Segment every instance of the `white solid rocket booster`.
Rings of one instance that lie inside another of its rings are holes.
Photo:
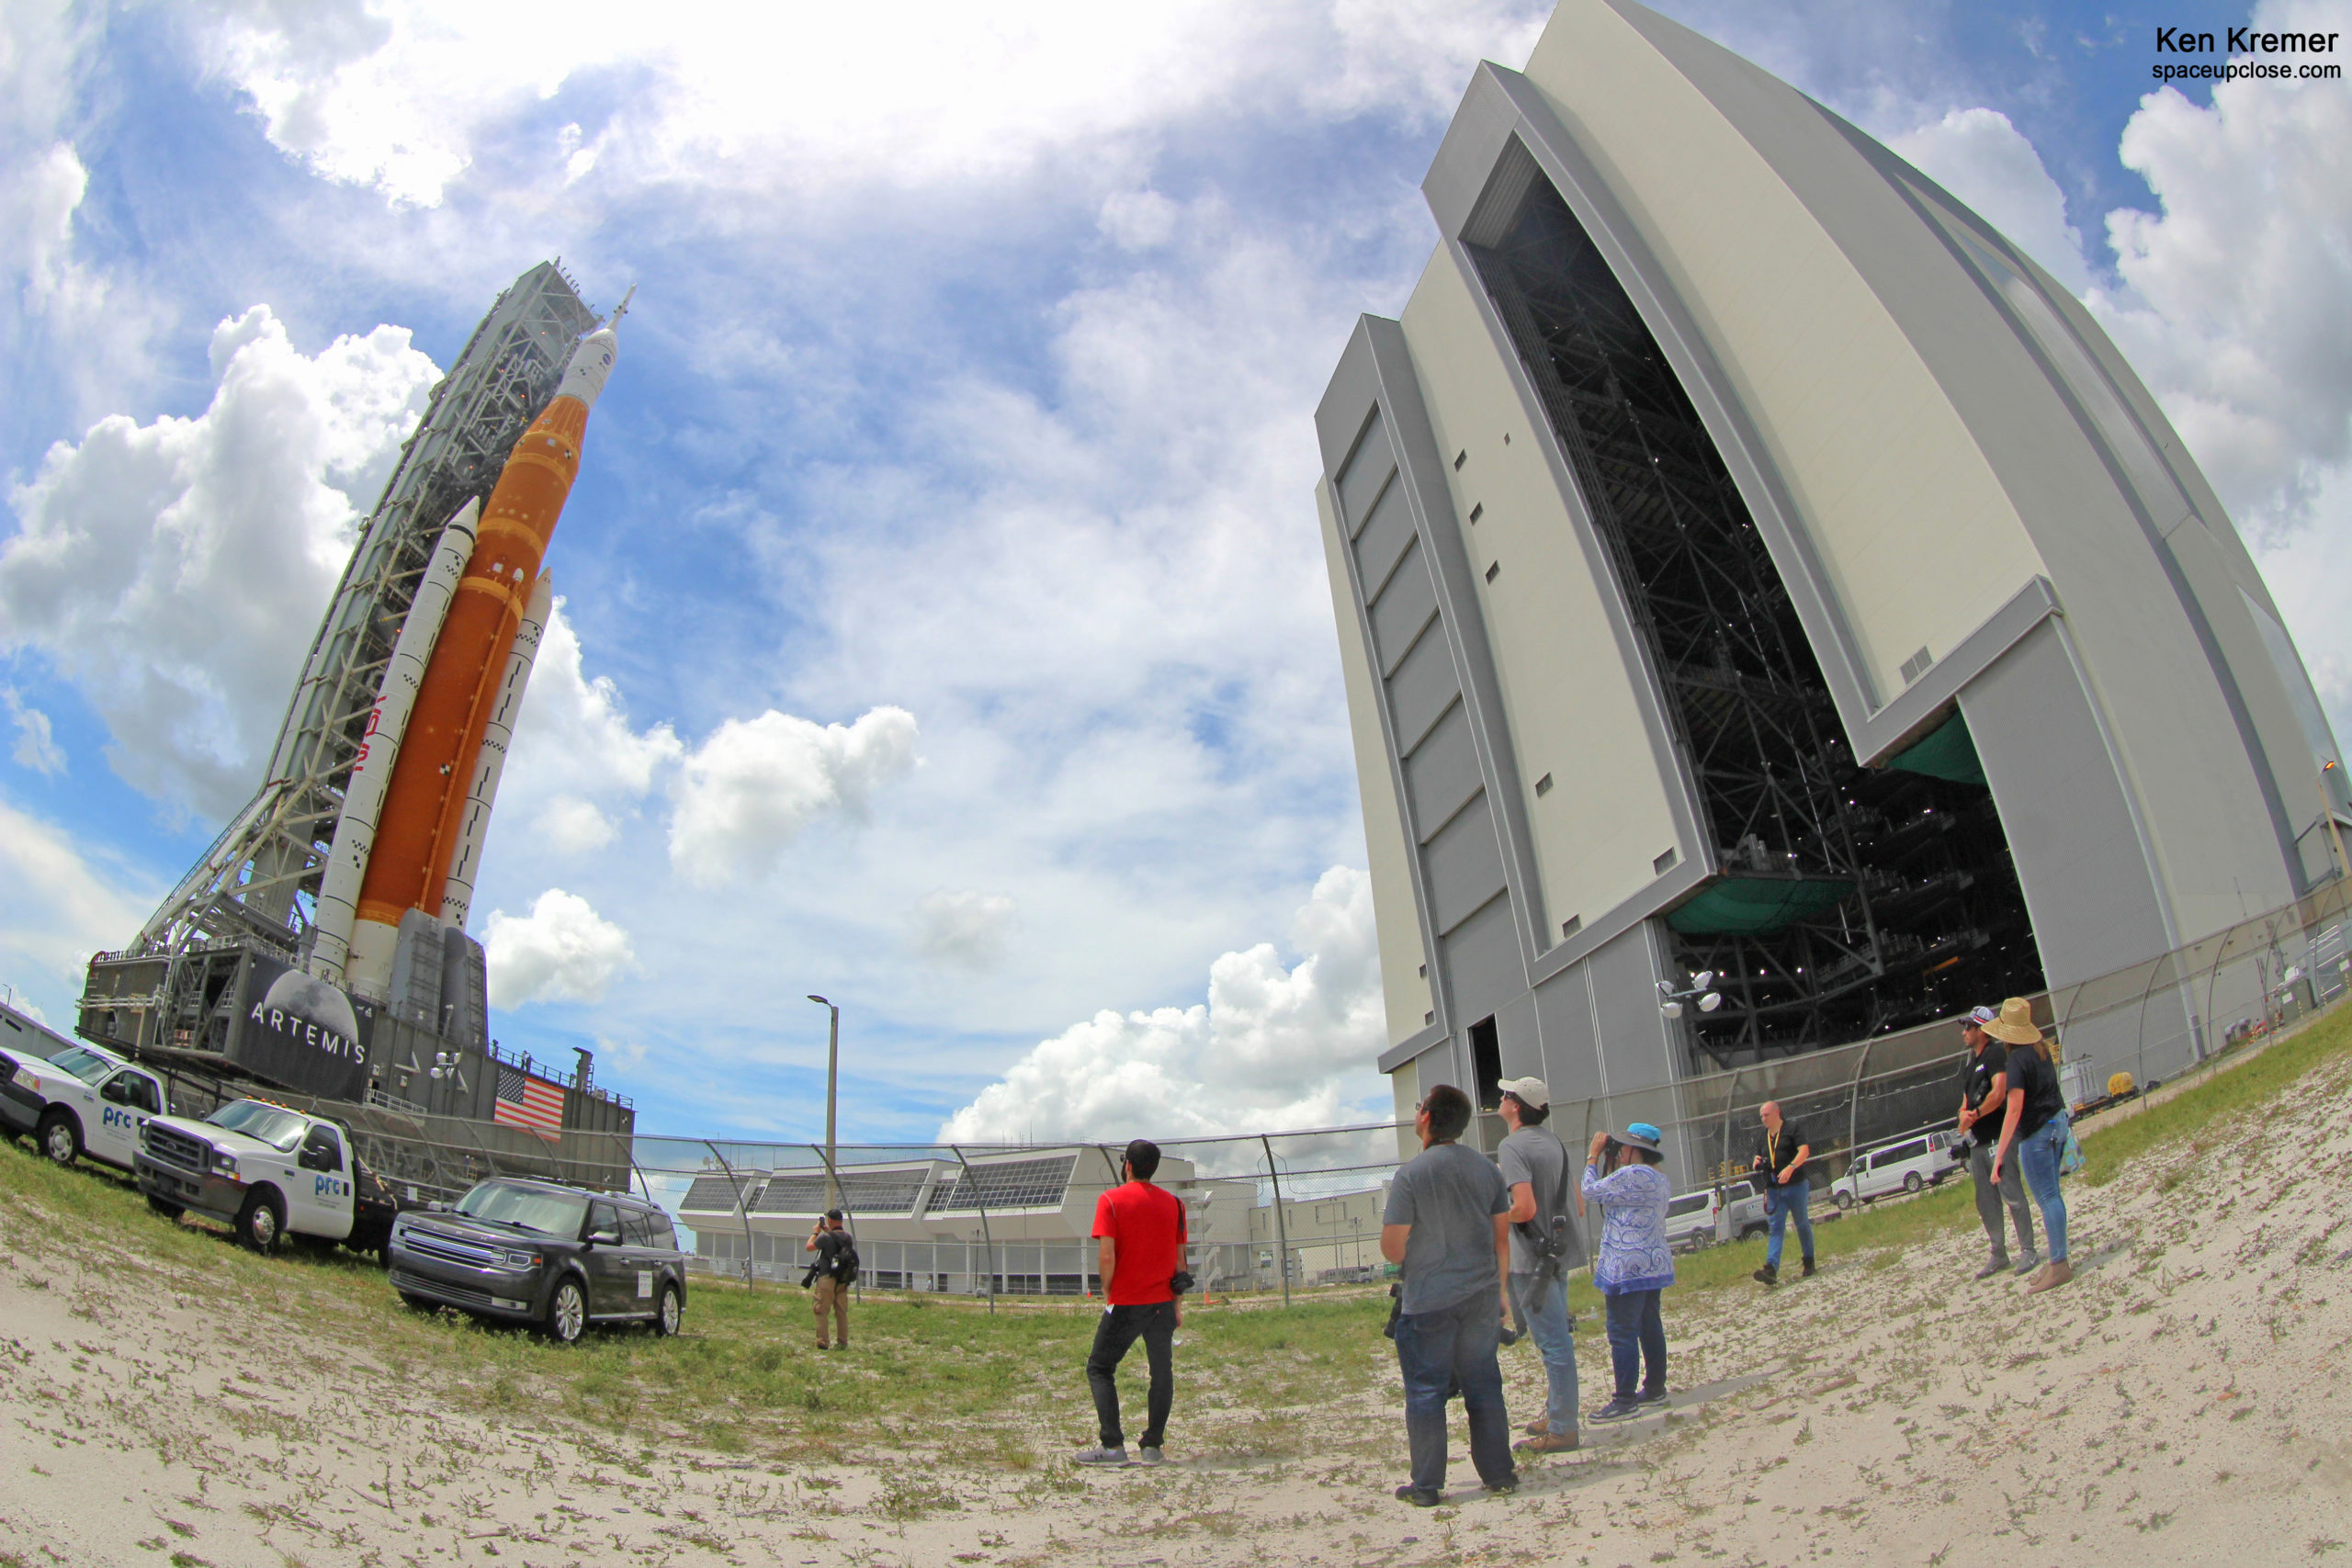
[[[496,700],[486,723],[462,819],[461,836],[454,852],[445,884],[440,917],[446,926],[463,931],[468,919],[481,850],[520,707],[552,607],[552,575],[543,571],[537,581],[515,635]]]
[[[340,984],[347,963],[356,904],[379,815],[402,737],[434,645],[475,543],[480,503],[470,500],[446,525],[419,582],[383,677],[353,764],[316,904],[310,971],[319,978]]]

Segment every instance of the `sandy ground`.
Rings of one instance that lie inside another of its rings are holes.
[[[1981,1234],[1840,1261],[1804,1283],[1669,1302],[1677,1400],[1667,1415],[1592,1436],[1580,1453],[1527,1464],[1518,1495],[1492,1498],[1474,1488],[1457,1419],[1455,1491],[1442,1508],[1413,1511],[1389,1495],[1404,1471],[1396,1384],[1274,1417],[1296,1435],[1280,1458],[1187,1456],[1182,1384],[1165,1470],[1011,1472],[953,1462],[758,1466],[684,1447],[631,1452],[564,1422],[491,1424],[382,1374],[357,1346],[361,1325],[328,1323],[299,1339],[266,1312],[228,1310],[141,1257],[58,1248],[16,1225],[0,1246],[0,1564],[526,1563],[1329,1563],[1563,1562],[1910,1563],[2288,1562],[2352,1549],[2352,1416],[2339,1393],[2352,1338],[2352,1065],[2325,1066],[2259,1124],[2151,1156],[2100,1190],[2069,1183],[2077,1281],[2030,1301],[2014,1280],[1972,1284]],[[1541,1368],[1526,1347],[1506,1352],[1515,1423],[1540,1407]],[[1587,1393],[1606,1393],[1606,1344],[1581,1332]],[[1073,1368],[1069,1434],[1089,1424]]]

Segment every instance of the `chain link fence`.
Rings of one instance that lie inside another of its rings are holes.
[[[696,1268],[753,1286],[798,1278],[815,1215],[841,1208],[860,1249],[865,1287],[1003,1298],[1099,1292],[1089,1238],[1096,1197],[1119,1182],[1122,1143],[841,1145],[567,1132],[556,1137],[505,1124],[425,1114],[395,1102],[353,1104],[288,1098],[287,1102],[344,1122],[360,1156],[405,1202],[449,1201],[490,1176],[530,1177],[639,1194],[662,1204],[692,1236]],[[2069,1101],[2092,1107],[2146,1089],[2341,998],[2352,976],[2345,938],[2348,889],[2342,883],[2160,956],[2030,998],[2037,1021],[2054,1037]],[[1760,1105],[1773,1100],[1816,1141],[1809,1168],[1817,1185],[1835,1181],[1861,1153],[1952,1123],[1963,1044],[1951,1021],[1625,1093],[1554,1104],[1548,1123],[1575,1154],[1599,1131],[1642,1120],[1662,1127],[1679,1190],[1718,1187],[1746,1171]],[[1413,1146],[1410,1126],[1379,1122],[1318,1130],[1159,1141],[1166,1160],[1159,1179],[1187,1204],[1191,1269],[1210,1292],[1266,1292],[1364,1282],[1386,1272],[1377,1247],[1386,1184]],[[202,1116],[235,1089],[168,1070],[175,1111]],[[1481,1113],[1471,1137],[1490,1150],[1503,1132],[1491,1109]]]

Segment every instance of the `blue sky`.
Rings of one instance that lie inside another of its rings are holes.
[[[121,941],[251,787],[336,566],[424,393],[501,286],[558,253],[598,306],[639,288],[550,562],[564,608],[534,684],[475,907],[493,954],[501,1039],[560,1059],[586,1044],[650,1130],[793,1135],[821,1124],[822,990],[844,1004],[845,1136],[1094,1131],[1125,1118],[1168,1133],[1334,1122],[1385,1100],[1363,839],[1313,507],[1312,407],[1357,311],[1397,310],[1433,240],[1417,185],[1475,61],[1521,62],[1547,8],[1509,2],[907,8],[883,28],[835,8],[580,6],[562,36],[503,8],[431,4],[69,7],[0,2],[0,977],[63,1021],[87,951]],[[2263,558],[2340,727],[2352,714],[2352,638],[2341,627],[2352,340],[2344,86],[2151,95],[2154,26],[2243,24],[2246,8],[2187,0],[2160,7],[1680,3],[1665,9],[1802,86],[1919,162],[2083,293],[2171,411]],[[2352,28],[2352,5],[2266,4],[2280,25]]]

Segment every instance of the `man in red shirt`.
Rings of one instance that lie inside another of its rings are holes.
[[[1184,1265],[1185,1224],[1182,1201],[1150,1180],[1160,1162],[1160,1152],[1153,1143],[1139,1138],[1126,1147],[1122,1184],[1098,1200],[1092,1233],[1100,1245],[1099,1272],[1104,1282],[1106,1303],[1085,1369],[1100,1422],[1101,1447],[1078,1453],[1077,1463],[1122,1467],[1129,1462],[1124,1443],[1115,1370],[1138,1337],[1146,1346],[1149,1373],[1147,1424],[1137,1457],[1145,1466],[1163,1463],[1161,1443],[1172,1400],[1172,1337],[1180,1320],[1179,1294],[1170,1280]]]

